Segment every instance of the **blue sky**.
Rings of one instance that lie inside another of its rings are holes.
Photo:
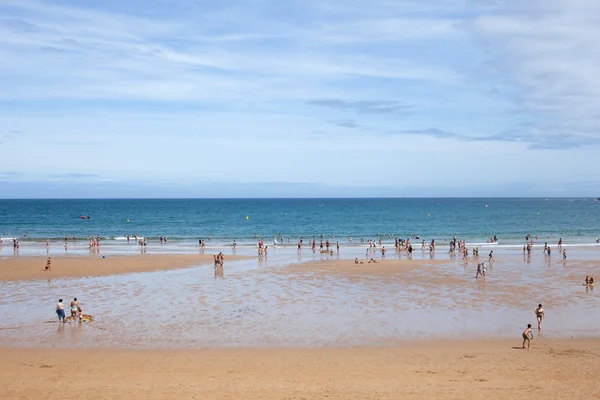
[[[600,56],[595,45],[600,33],[600,3],[596,0],[479,0],[367,0],[274,1],[266,0],[56,1],[0,0],[0,197],[310,197],[335,196],[600,196],[597,160],[600,148],[598,101],[600,94]]]

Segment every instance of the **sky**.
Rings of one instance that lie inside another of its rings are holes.
[[[600,35],[600,3],[596,0],[301,0],[161,0],[149,1],[85,0],[0,0],[0,198],[91,197],[311,197],[600,196],[597,159],[600,152],[600,54],[595,43]]]

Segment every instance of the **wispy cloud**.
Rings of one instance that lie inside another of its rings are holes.
[[[308,101],[309,105],[325,107],[343,111],[348,111],[366,114],[382,114],[403,113],[408,112],[413,109],[413,106],[398,101],[384,100],[356,100],[354,101],[338,99],[316,99]]]
[[[375,179],[366,169],[358,167],[353,159],[385,169],[396,161],[396,148],[406,152],[402,158],[456,165],[464,161],[455,149],[475,151],[494,150],[498,180],[510,181],[523,168],[564,173],[543,155],[558,150],[577,162],[570,167],[584,179],[589,178],[594,167],[589,156],[599,145],[597,101],[600,97],[600,82],[596,77],[600,62],[594,43],[599,34],[600,5],[594,0],[508,0],[489,2],[454,0],[330,0],[280,3],[274,0],[173,0],[157,2],[55,2],[48,0],[0,0],[0,111],[1,173],[20,165],[28,172],[51,169],[57,174],[96,174],[79,180],[130,180],[208,177],[215,175],[242,176],[251,183],[267,170],[274,181],[303,182],[307,172],[329,183],[320,170],[345,168],[354,171],[352,182]],[[525,160],[517,167],[514,159]]]

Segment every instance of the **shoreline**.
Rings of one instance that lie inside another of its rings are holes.
[[[48,257],[42,256],[16,256],[0,257],[0,282],[7,281],[39,280],[61,278],[70,278],[117,275],[124,274],[182,269],[202,265],[213,265],[213,254],[145,254],[143,255],[109,255],[105,256],[95,255],[67,255],[51,256],[52,270],[45,272],[44,268]],[[246,259],[249,257],[226,255],[226,262]]]
[[[585,398],[599,395],[596,372],[600,369],[600,339],[535,339],[530,350],[520,350],[521,342],[518,336],[511,340],[433,340],[392,346],[306,349],[216,349],[135,350],[111,349],[36,349],[0,348],[0,354],[4,361],[0,366],[0,391],[9,398],[50,399],[77,399],[84,393],[86,399],[122,398],[135,399],[189,398],[216,399],[242,398],[247,399],[396,399],[408,396],[413,399],[514,398],[533,395],[539,398]]]

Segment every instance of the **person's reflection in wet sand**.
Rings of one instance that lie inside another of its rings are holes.
[[[218,265],[220,266],[215,266],[214,270],[215,274],[215,280],[219,278],[224,279],[224,269],[222,265]]]

